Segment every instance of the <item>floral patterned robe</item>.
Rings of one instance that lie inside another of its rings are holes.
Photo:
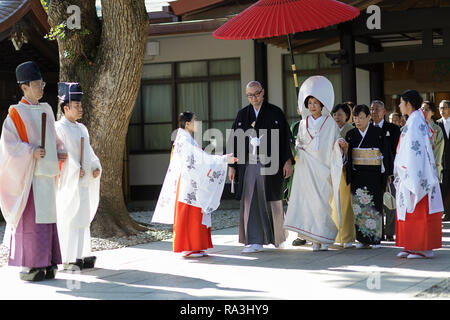
[[[441,214],[444,210],[431,141],[433,133],[425,121],[424,115],[421,110],[416,110],[410,115],[401,135],[397,151],[394,167],[396,194],[397,219],[396,226],[396,245],[406,250],[425,251],[440,248],[442,244],[442,225]]]
[[[151,222],[174,224],[174,252],[202,250],[212,247],[210,232],[211,226],[211,213],[218,208],[225,183],[227,166],[226,155],[211,155],[203,151],[189,133],[183,129],[179,129],[174,143],[171,160]]]
[[[388,165],[388,159],[384,156],[387,152],[385,140],[381,128],[375,127],[370,123],[368,129],[363,139],[359,129],[356,128],[349,131],[346,136],[346,141],[349,143],[347,169],[347,179],[351,182],[352,205],[355,218],[356,240],[364,244],[379,244],[382,237],[382,221],[383,217],[382,212],[384,185],[384,179],[385,169]],[[379,149],[383,156],[383,167],[380,165],[355,165],[352,156],[352,151],[356,148]]]

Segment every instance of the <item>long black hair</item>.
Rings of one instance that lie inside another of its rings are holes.
[[[185,111],[185,112],[180,113],[178,118],[178,122],[179,128],[185,129],[186,123],[187,122],[191,122],[195,115],[194,113],[189,111]]]
[[[406,103],[409,102],[414,109],[417,110],[421,107],[423,100],[423,99],[420,95],[416,90],[410,90],[412,89],[408,90],[407,90],[403,93],[402,93],[401,97]]]

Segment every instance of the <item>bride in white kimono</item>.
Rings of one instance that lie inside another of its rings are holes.
[[[302,238],[313,242],[313,251],[328,250],[328,245],[333,244],[336,238],[341,221],[339,189],[343,163],[343,154],[342,149],[346,150],[347,144],[341,137],[338,125],[330,115],[334,102],[334,91],[331,82],[323,76],[314,76],[307,79],[301,86],[298,103],[302,118],[299,127],[296,143],[297,154],[292,189],[285,220],[285,228],[298,233]],[[332,203],[334,199],[338,212],[335,219],[332,218]]]

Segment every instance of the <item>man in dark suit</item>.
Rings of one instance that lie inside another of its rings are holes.
[[[392,172],[398,143],[400,135],[400,127],[385,120],[386,111],[384,103],[379,100],[374,100],[371,104],[371,114],[373,125],[381,128],[388,144],[388,149],[390,152],[384,156],[388,157],[388,162],[389,168],[385,168],[386,172]],[[393,241],[395,233],[395,218],[396,210],[390,210],[384,206],[384,210],[386,218],[385,224],[383,230],[383,234],[388,241]],[[386,189],[387,183],[390,184],[391,191],[395,197],[395,188],[393,185],[393,176],[388,176],[383,186],[384,190]]]
[[[443,168],[441,177],[441,188],[442,196],[444,204],[444,210],[445,214],[442,221],[450,221],[450,100],[442,100],[439,106],[439,110],[442,117],[441,119],[437,120],[437,124],[441,127],[444,135],[444,150],[442,160],[442,166]]]

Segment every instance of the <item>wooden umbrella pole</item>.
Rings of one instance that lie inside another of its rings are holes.
[[[83,169],[84,152],[84,137],[81,137],[80,150],[80,168]]]
[[[299,85],[298,80],[295,63],[294,53],[292,49],[291,36],[290,34],[287,35],[289,50],[291,58],[291,68],[293,73],[294,83],[296,91],[296,95],[298,99],[299,91]]]
[[[46,116],[47,116],[45,112],[43,113],[42,113],[41,130],[41,147],[45,149],[45,145],[46,127]]]

